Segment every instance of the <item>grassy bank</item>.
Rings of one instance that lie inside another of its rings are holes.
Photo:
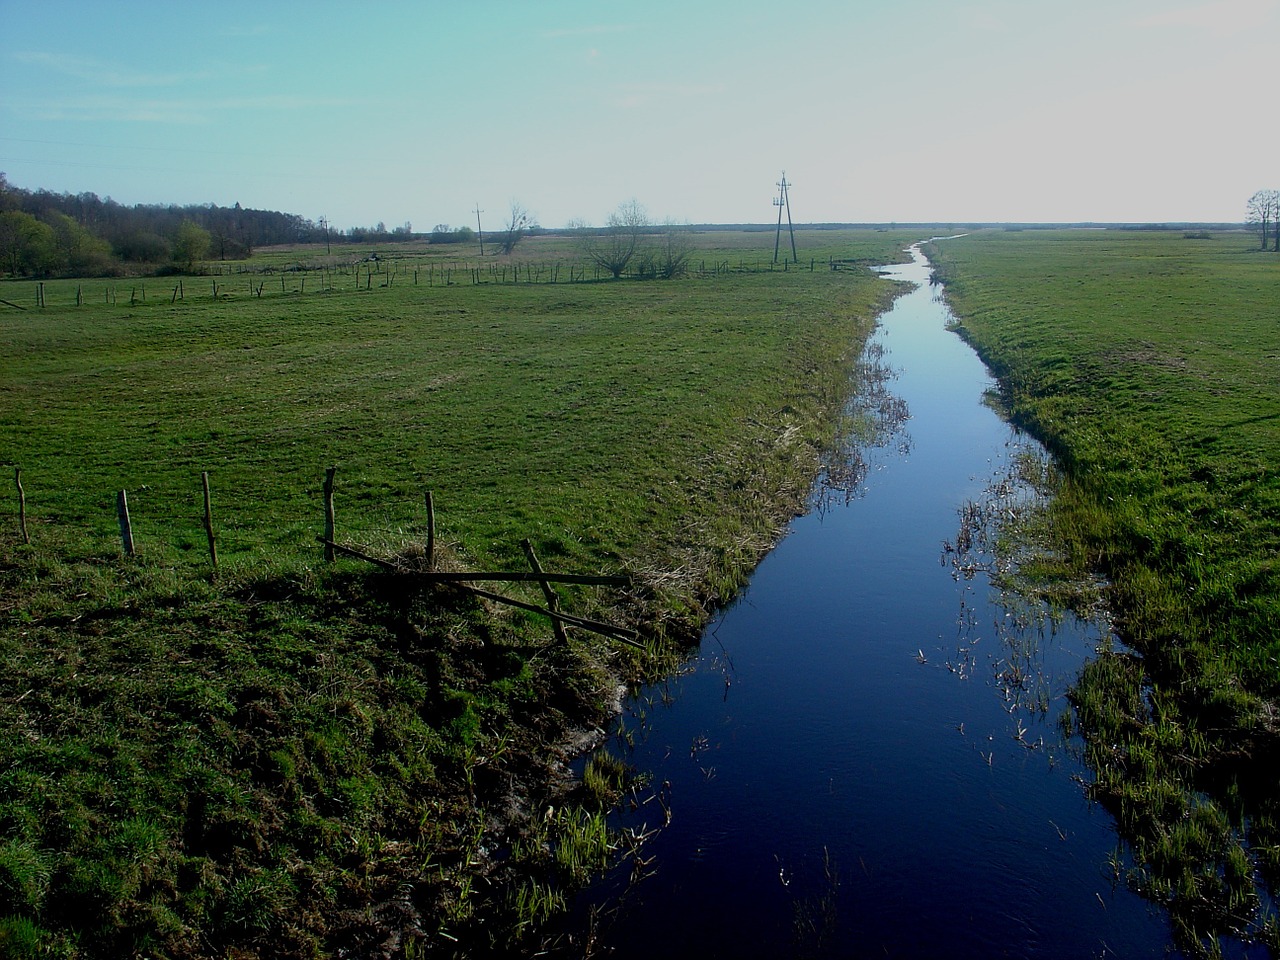
[[[1093,569],[1106,575],[1119,634],[1132,651],[1102,656],[1085,670],[1074,692],[1075,715],[1096,778],[1090,790],[1112,810],[1141,867],[1132,880],[1169,907],[1184,946],[1213,953],[1220,933],[1256,935],[1276,945],[1275,919],[1262,907],[1255,878],[1274,889],[1280,874],[1280,413],[1280,259],[1260,252],[1246,233],[1191,238],[1175,232],[989,232],[936,244],[932,252],[963,332],[995,371],[1011,416],[1047,443],[1062,468],[1052,520],[1070,572]]]
[[[406,270],[343,282],[213,291],[210,277],[185,280],[181,299],[83,284],[46,284],[44,308],[0,313],[0,460],[21,468],[30,545],[20,537],[16,490],[1,502],[0,598],[0,950],[18,956],[309,956],[347,949],[361,955],[419,955],[426,950],[501,948],[555,907],[562,890],[607,855],[599,811],[619,785],[603,759],[583,787],[565,782],[563,744],[605,720],[619,680],[662,668],[718,599],[731,592],[800,504],[832,438],[854,359],[890,286],[855,270],[715,271],[677,282],[549,283],[550,265],[570,252],[550,241],[524,251],[523,267],[547,257],[541,282],[428,283]],[[565,587],[560,594],[569,611],[635,625],[649,647],[641,652],[581,632],[558,644],[544,621],[350,560],[320,563],[323,473],[336,464],[337,538],[383,557],[420,557],[425,531],[423,492],[433,492],[444,563],[476,569],[525,569],[521,538],[529,538],[547,568],[570,573],[626,572],[632,588]],[[905,237],[825,233],[814,258],[894,259]],[[212,571],[202,521],[201,472],[209,473],[220,566]],[[139,557],[122,558],[114,503],[127,490]],[[707,262],[728,262],[760,238],[716,236],[705,242]],[[27,285],[13,284],[0,298],[23,304]]]

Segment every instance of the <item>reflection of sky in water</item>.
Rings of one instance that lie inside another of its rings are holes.
[[[795,520],[790,536],[764,560],[744,595],[710,627],[692,672],[671,682],[674,704],[664,708],[657,690],[633,704],[634,764],[670,785],[671,824],[645,847],[659,872],[631,890],[603,941],[618,957],[807,955],[825,929],[830,956],[987,957],[1163,956],[1168,937],[1164,918],[1106,876],[1116,842],[1108,815],[1086,801],[1056,727],[1063,691],[1096,641],[1097,631],[1067,623],[1029,654],[1007,646],[1007,611],[993,604],[985,578],[955,579],[942,544],[956,539],[961,504],[979,498],[1022,441],[980,401],[992,380],[958,336],[944,332],[947,310],[927,285],[928,267],[919,262],[891,272],[921,284],[882,318],[883,361],[896,371],[889,387],[911,411],[904,437],[868,454],[870,469],[857,498],[828,498],[824,509]],[[1011,664],[1025,672],[1028,662],[1044,670],[1053,698],[1046,717],[1014,708],[1006,691]],[[652,803],[622,819],[630,826],[661,824],[660,809]],[[839,884],[827,880],[826,855]]]

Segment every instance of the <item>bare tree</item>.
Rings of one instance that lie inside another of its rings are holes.
[[[1270,197],[1271,217],[1273,228],[1273,251],[1280,252],[1280,190],[1273,189],[1268,192]]]
[[[1259,190],[1248,200],[1246,222],[1257,227],[1261,238],[1261,249],[1266,250],[1270,232],[1273,238],[1273,249],[1280,253],[1280,190]]]
[[[620,205],[607,219],[604,229],[598,229],[581,224],[574,224],[580,232],[578,242],[583,255],[589,260],[609,272],[615,279],[621,276],[637,255],[640,248],[642,235],[651,224],[644,207],[634,199]]]
[[[683,225],[667,220],[663,226],[663,232],[656,240],[652,253],[654,273],[660,279],[675,279],[686,275],[694,248],[691,229],[687,224]]]
[[[512,200],[510,207],[510,216],[504,232],[500,237],[499,244],[502,253],[510,254],[527,233],[538,226],[536,216],[523,207],[519,202]]]

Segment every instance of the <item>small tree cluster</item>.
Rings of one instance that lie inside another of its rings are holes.
[[[467,226],[452,228],[447,224],[437,224],[433,229],[429,237],[430,243],[435,244],[452,244],[474,242],[477,238],[474,230]]]
[[[14,276],[47,276],[64,273],[79,275],[96,275],[111,272],[112,250],[107,242],[91,234],[67,215],[50,211],[42,219],[20,210],[7,210],[0,215],[0,269]]]
[[[1248,201],[1246,222],[1259,231],[1261,240],[1261,249],[1266,250],[1270,239],[1273,251],[1280,252],[1280,189],[1258,190]]]
[[[661,227],[658,233],[652,237],[644,250],[639,271],[640,276],[661,279],[675,279],[683,276],[687,273],[693,250],[691,235],[687,226],[682,226],[667,220]]]
[[[578,247],[585,258],[610,273],[615,279],[621,277],[630,267],[639,277],[671,279],[686,273],[692,249],[688,231],[669,221],[662,225],[654,225],[643,206],[634,199],[620,205],[607,219],[604,228],[597,228],[578,222],[570,224],[578,233]]]
[[[202,260],[207,256],[211,243],[211,234],[193,221],[186,220],[179,227],[173,243],[173,256],[176,266],[190,273],[194,268],[196,261]]]
[[[605,228],[598,230],[580,222],[570,224],[579,232],[578,245],[583,255],[590,261],[608,272],[615,278],[621,277],[631,263],[639,248],[641,235],[649,228],[650,222],[645,210],[637,201],[633,200],[621,205],[607,217]]]

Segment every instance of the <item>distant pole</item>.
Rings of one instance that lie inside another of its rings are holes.
[[[480,215],[483,211],[479,208],[477,202],[475,210],[477,221],[477,233],[479,240],[481,258],[484,254],[483,241],[483,235],[481,226]]]
[[[783,171],[781,180],[776,184],[779,188],[779,196],[773,200],[773,204],[778,208],[778,214],[777,229],[775,239],[774,263],[777,263],[780,244],[781,226],[783,210],[785,207],[792,251],[792,261],[798,263],[792,219],[789,205],[788,182]]]
[[[778,209],[778,213],[777,228],[775,236],[775,249],[773,259],[773,263],[777,264],[780,241],[781,223],[783,211],[783,204],[784,202],[780,193],[779,197],[774,199],[773,203]],[[782,177],[785,182],[785,170]]]
[[[787,217],[792,253],[792,262],[799,263],[798,258],[789,203],[789,199],[788,184],[785,179],[785,171],[782,182],[782,189],[787,213]]]

